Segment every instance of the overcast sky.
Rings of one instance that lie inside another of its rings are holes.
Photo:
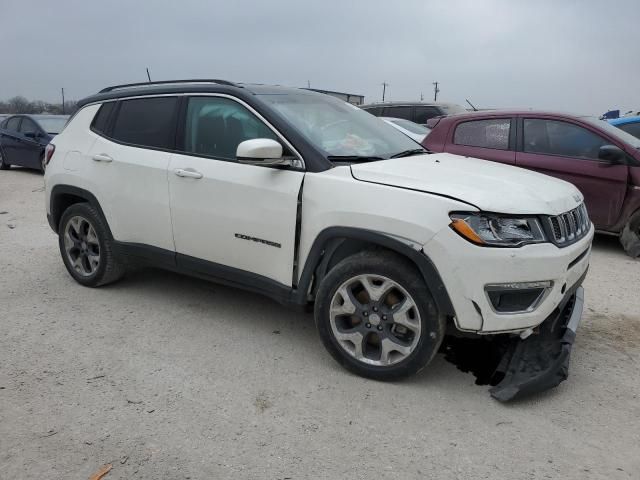
[[[225,78],[233,81],[305,86],[309,80],[312,87],[363,94],[367,101],[380,101],[383,81],[388,81],[387,100],[418,100],[422,92],[427,100],[433,97],[433,81],[440,81],[440,100],[464,103],[466,97],[479,107],[520,107],[549,108],[599,114],[610,108],[640,109],[640,0],[521,0],[389,0],[385,1],[237,0],[107,1],[73,0],[0,0],[0,99],[18,95],[49,101],[59,100],[60,87],[64,87],[68,98],[79,99],[111,84],[145,81],[147,65],[154,80],[182,78]]]

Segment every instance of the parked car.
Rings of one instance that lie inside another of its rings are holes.
[[[584,305],[581,284],[587,272],[593,232],[580,192],[570,184],[520,169],[447,154],[430,155],[405,135],[363,111],[333,97],[299,89],[198,80],[111,87],[79,102],[79,111],[47,148],[45,176],[47,219],[59,237],[60,255],[70,275],[81,285],[95,287],[119,280],[130,263],[152,265],[256,291],[289,305],[315,305],[315,321],[324,346],[341,365],[362,376],[388,381],[416,373],[432,360],[445,333],[496,334],[512,345],[501,365],[506,369],[525,364],[515,376],[505,370],[504,380],[491,391],[500,401],[553,386],[566,378],[568,352]],[[563,236],[553,233],[561,225]]]
[[[44,170],[45,166],[44,157],[44,151],[46,146],[57,134],[61,132],[69,117],[65,115],[24,115],[12,115],[0,122],[0,169],[5,170],[14,165]]]
[[[640,116],[630,116],[628,117],[623,117],[611,120],[608,120],[610,124],[630,134],[637,138],[640,138]]]
[[[602,120],[592,117],[537,111],[504,111],[476,112],[442,118],[432,122],[433,129],[422,145],[434,152],[444,152],[490,160],[533,170],[568,181],[577,186],[584,196],[590,216],[597,230],[621,236],[621,242],[626,252],[633,257],[640,257],[640,140]]]
[[[429,132],[430,130],[426,127],[408,120],[395,118],[385,117],[381,117],[381,119],[415,141],[421,143]]]
[[[426,126],[428,120],[437,117],[450,115],[467,112],[465,108],[459,105],[451,103],[405,102],[383,102],[381,103],[375,103],[359,106],[364,110],[378,117],[387,117],[405,119],[421,125]]]

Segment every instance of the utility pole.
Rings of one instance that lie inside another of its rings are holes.
[[[421,91],[420,97],[420,101],[423,101],[424,99],[423,93]]]
[[[146,71],[149,83],[151,82],[150,73],[149,74],[149,69],[147,66]]]
[[[310,89],[310,80],[307,80],[307,84],[308,84],[307,88]]]
[[[439,83],[439,82],[435,81],[437,82],[433,82],[434,88],[434,102],[437,101],[437,96],[440,91],[438,87]]]
[[[385,99],[386,87],[390,85],[389,84],[385,82],[382,83],[383,89],[382,96],[382,100],[384,103]]]
[[[64,88],[61,88],[62,100],[62,113],[64,116],[65,112],[65,103]]]

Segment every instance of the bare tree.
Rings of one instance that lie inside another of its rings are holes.
[[[32,108],[32,104],[25,98],[21,96],[16,96],[8,100],[9,107],[12,111],[11,113],[23,114],[26,113],[31,113]]]

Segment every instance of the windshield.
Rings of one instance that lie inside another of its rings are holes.
[[[440,108],[447,114],[445,115],[453,115],[457,114],[466,113],[467,111],[465,108],[459,105],[455,104],[439,104]]]
[[[629,145],[634,148],[640,149],[640,139],[610,124],[605,120],[600,120],[595,117],[582,117],[581,119],[586,122],[591,124],[600,129],[604,130],[608,134],[613,137]]]
[[[301,93],[299,94],[264,94],[260,97],[270,104],[308,139],[313,144],[325,152],[328,157],[361,157],[364,161],[365,157],[387,158],[409,150],[415,150],[417,146],[415,142],[391,126],[363,110],[357,107],[327,95],[317,94]]]
[[[421,135],[425,135],[430,131],[426,127],[404,119],[388,119],[393,123],[407,130],[412,133]]]
[[[37,120],[40,125],[45,132],[51,134],[59,134],[64,127],[67,121],[68,117],[54,117],[50,118],[38,118]]]

